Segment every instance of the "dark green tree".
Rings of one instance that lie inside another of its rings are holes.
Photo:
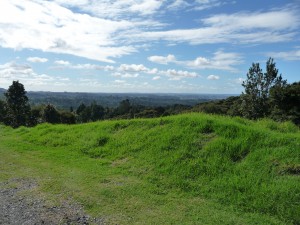
[[[54,124],[60,123],[61,122],[60,119],[60,115],[56,108],[54,108],[56,107],[50,104],[47,104],[43,110],[42,115],[43,121],[46,122]]]
[[[7,115],[7,109],[6,102],[1,100],[0,101],[0,123],[4,123]]]
[[[29,124],[28,125],[32,127],[38,125],[36,124],[42,123],[43,119],[42,121],[42,114],[44,107],[45,106],[40,105],[38,106],[33,106],[31,109],[29,121]]]
[[[94,102],[93,102],[90,107],[91,109],[91,120],[93,121],[102,120],[104,118],[105,110],[102,106],[97,104]]]
[[[81,123],[89,122],[91,117],[91,109],[88,105],[87,107],[84,103],[81,103],[77,109],[76,111],[77,117],[76,117],[78,122]]]
[[[300,82],[296,82],[294,83],[285,85],[281,87],[276,86],[271,89],[270,94],[270,102],[272,106],[271,118],[275,120],[280,121],[290,120],[299,125],[300,123]]]
[[[83,103],[81,103],[78,108],[77,107],[76,114],[80,115],[78,114],[80,114],[86,109],[86,105]]]
[[[66,111],[62,111],[61,113],[60,111],[60,119],[61,123],[66,124],[74,124],[76,123],[76,119],[75,115],[71,112]]]
[[[92,107],[88,106],[80,113],[79,117],[79,121],[84,123],[86,122],[90,122],[91,120],[91,108]]]
[[[131,107],[132,107],[130,102],[129,99],[125,99],[127,100],[122,100],[119,104],[119,105],[116,110],[118,115],[123,115],[129,113],[130,113]]]
[[[30,106],[28,102],[28,97],[26,96],[26,92],[24,86],[18,81],[13,81],[12,85],[10,86],[5,94],[7,107],[7,114],[5,123],[15,128],[19,127],[20,126],[26,126],[30,115]]]
[[[269,58],[266,64],[266,71],[264,73],[260,67],[259,63],[253,63],[249,70],[247,74],[247,80],[243,82],[242,86],[245,88],[245,92],[242,94],[241,98],[242,102],[241,107],[241,112],[243,116],[247,118],[254,119],[261,118],[270,115],[270,103],[269,101],[270,89],[276,86],[279,87],[286,85],[286,80],[283,80],[281,75],[278,75],[278,69],[276,69],[276,65],[272,58]]]

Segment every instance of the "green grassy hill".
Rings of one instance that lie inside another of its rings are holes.
[[[86,210],[93,215],[105,218],[109,223],[130,224],[300,224],[300,133],[299,128],[290,123],[277,123],[267,120],[255,122],[242,119],[200,114],[186,114],[177,116],[153,119],[107,121],[78,125],[55,125],[43,124],[33,128],[12,129],[4,126],[0,127],[0,181],[16,177],[36,179],[40,185],[40,191],[50,196],[70,197],[83,204]]]

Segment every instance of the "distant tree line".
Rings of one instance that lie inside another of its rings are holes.
[[[147,118],[150,118],[177,114],[185,110],[190,110],[192,106],[188,106],[176,104],[171,106],[161,107],[152,107],[132,104],[128,99],[122,100],[116,108],[104,107],[93,101],[90,105],[80,104],[77,109],[70,108],[70,110],[59,110],[52,104],[43,104],[31,107],[23,84],[18,81],[13,81],[12,84],[5,93],[5,100],[0,100],[0,123],[16,128],[20,126],[34,126],[41,123],[64,124],[70,124],[91,122],[100,120],[115,119]]]
[[[76,109],[70,108],[70,110],[58,110],[53,104],[44,104],[31,107],[24,86],[18,81],[13,81],[12,84],[4,94],[6,100],[0,100],[0,123],[16,128],[20,126],[33,126],[45,122],[55,124],[70,124],[91,122],[100,120],[115,119],[148,118],[167,116],[189,111],[199,111],[207,113],[244,117],[250,119],[270,118],[279,121],[291,121],[300,126],[300,82],[289,84],[282,77],[279,73],[274,61],[271,57],[267,62],[265,72],[261,69],[259,63],[253,63],[247,74],[247,78],[242,84],[245,90],[240,96],[236,96],[221,100],[201,103],[194,107],[177,104],[171,106],[161,107],[148,107],[141,105],[132,104],[128,99],[122,100],[117,107],[112,108],[99,105],[95,101],[88,105],[82,103]]]
[[[202,103],[194,107],[192,111],[201,111],[207,113],[227,115],[234,116],[238,116],[250,119],[270,118],[276,121],[291,121],[300,126],[300,82],[289,84],[283,79],[281,74],[279,75],[274,61],[271,57],[266,64],[266,71],[264,72],[260,67],[259,63],[253,63],[247,74],[247,79],[242,84],[245,90],[240,96],[232,97],[222,100]]]

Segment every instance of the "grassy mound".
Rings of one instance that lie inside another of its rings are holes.
[[[14,176],[34,177],[39,179],[44,191],[54,194],[64,193],[79,201],[94,215],[103,216],[113,223],[118,222],[122,224],[300,224],[300,177],[300,129],[290,123],[277,123],[267,120],[255,122],[242,119],[200,114],[185,114],[177,116],[153,119],[106,121],[72,126],[43,124],[33,128],[21,128],[14,130],[1,126],[0,139],[0,151],[3,156],[0,160],[0,167],[4,172],[0,179],[7,179]]]

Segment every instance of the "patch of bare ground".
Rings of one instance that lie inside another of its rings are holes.
[[[81,206],[73,201],[63,201],[58,204],[52,203],[39,195],[35,194],[38,185],[35,181],[24,179],[12,179],[5,182],[0,182],[0,225],[38,225],[42,224],[49,225],[56,224],[69,225],[74,224],[78,225],[91,224],[97,224],[101,225],[105,224],[105,220],[98,218],[93,218],[86,214]]]

